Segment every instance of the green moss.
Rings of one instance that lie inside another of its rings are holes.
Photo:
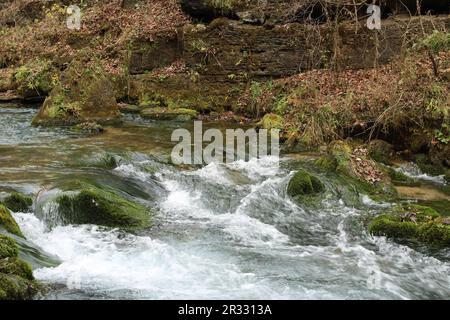
[[[14,77],[19,94],[25,96],[45,94],[49,93],[58,82],[58,78],[56,73],[53,69],[50,60],[35,59],[20,67],[16,71]]]
[[[18,300],[31,299],[38,291],[40,287],[38,283],[34,281],[31,267],[28,263],[18,259],[18,247],[15,241],[11,238],[0,234],[0,300]]]
[[[418,239],[423,242],[436,245],[450,246],[450,226],[439,223],[433,221],[426,223],[422,224],[418,230]]]
[[[410,205],[400,205],[388,210],[388,212],[373,219],[369,225],[369,232],[374,235],[383,236],[394,238],[414,240],[428,244],[446,246],[450,246],[450,226],[434,209],[424,206],[408,204]]]
[[[149,210],[145,207],[139,204],[130,201],[118,195],[111,190],[102,189],[100,187],[83,183],[82,188],[76,195],[65,195],[58,197],[57,201],[59,205],[59,213],[68,223],[85,224],[92,224],[113,227],[120,227],[126,229],[132,229],[141,228],[149,226],[150,214]]]
[[[32,198],[15,192],[10,195],[6,198],[3,201],[6,206],[6,207],[15,212],[25,212],[29,211],[30,207],[32,206],[33,202]]]
[[[17,257],[18,253],[18,248],[16,242],[11,238],[0,234],[0,259]]]
[[[352,149],[349,144],[344,141],[339,140],[333,142],[329,145],[328,150],[329,154],[335,159],[336,165],[336,171],[349,175],[354,175],[351,166],[351,157]]]
[[[321,169],[321,170],[328,171],[335,171],[337,166],[337,163],[335,159],[329,156],[322,156],[315,161],[315,165]]]
[[[23,235],[19,227],[9,211],[4,205],[0,204],[0,227],[2,227],[7,231],[18,236],[23,237]]]
[[[107,124],[120,122],[120,114],[115,95],[115,88],[111,77],[104,69],[101,62],[85,53],[79,53],[79,58],[72,60],[70,65],[62,74],[60,78],[60,82],[55,86],[39,111],[33,120],[33,125],[73,125],[88,122],[97,122],[100,124]]]
[[[381,236],[386,236],[394,238],[405,238],[409,239],[417,237],[418,230],[418,226],[413,222],[402,222],[398,216],[390,215],[381,215],[374,219],[369,226],[369,232],[374,235]]]
[[[0,300],[27,300],[32,299],[35,294],[39,291],[39,285],[35,281],[31,281],[23,278],[17,275],[3,274],[0,273]]]
[[[323,192],[325,188],[322,182],[316,177],[311,175],[304,170],[300,170],[293,176],[289,182],[287,191],[289,196],[294,197],[301,195],[308,195],[317,194]]]
[[[445,199],[439,199],[441,200],[436,200],[420,201],[420,205],[426,206],[432,208],[439,213],[444,216],[450,216],[450,201]]]
[[[281,116],[274,114],[270,113],[265,115],[261,121],[259,122],[259,126],[263,128],[268,130],[275,129],[281,130],[283,127],[284,120]]]
[[[31,266],[28,263],[17,258],[9,258],[11,259],[6,259],[0,260],[0,274],[11,274],[19,276],[25,279],[31,280],[35,280],[34,279]]]
[[[151,94],[143,93],[139,99],[139,106],[140,108],[159,107],[167,107],[168,105],[164,96],[157,94]]]

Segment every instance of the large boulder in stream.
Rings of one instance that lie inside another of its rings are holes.
[[[38,292],[40,288],[39,284],[35,280],[33,276],[31,266],[26,262],[18,258],[18,247],[16,242],[11,238],[0,234],[0,300],[23,300],[32,299]]]
[[[432,245],[443,246],[450,247],[450,218],[441,216],[437,211],[428,207],[417,205],[410,204],[406,205],[399,205],[389,210],[385,213],[373,219],[369,225],[369,230],[373,235],[380,236],[385,236],[390,238],[412,240]]]
[[[74,60],[66,70],[62,73],[60,81],[50,93],[36,116],[33,120],[33,124],[38,125],[74,125],[87,122],[96,122],[100,124],[107,124],[120,122],[120,114],[115,95],[115,88],[110,76],[105,71],[99,62],[86,58],[77,60]]]
[[[310,174],[304,170],[300,170],[290,179],[287,190],[288,195],[295,198],[295,197],[307,195],[314,195],[322,192],[326,189],[320,179]]]
[[[91,224],[109,227],[120,228],[127,230],[133,230],[143,228],[150,226],[150,221],[151,213],[148,208],[127,198],[111,188],[81,181],[76,181],[68,183],[56,192],[50,192],[51,196],[47,200],[39,201],[37,212],[49,225],[55,222],[48,219],[55,220],[61,224]],[[54,210],[54,212],[49,212],[49,210]]]

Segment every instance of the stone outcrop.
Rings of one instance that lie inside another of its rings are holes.
[[[73,61],[63,73],[59,82],[53,89],[34,119],[32,124],[39,125],[73,125],[88,122],[97,122],[101,124],[115,123],[120,121],[120,113],[116,100],[114,83],[101,66],[94,61],[80,59],[82,60]]]

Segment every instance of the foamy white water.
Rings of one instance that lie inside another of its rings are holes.
[[[33,215],[17,213],[16,218],[27,238],[45,250],[59,257],[62,262],[58,267],[35,269],[36,278],[49,283],[66,285],[67,289],[83,296],[87,294],[107,298],[160,299],[378,299],[448,298],[450,294],[450,264],[381,237],[372,237],[367,234],[362,221],[363,211],[345,206],[339,201],[325,198],[319,209],[302,208],[287,198],[285,190],[291,172],[265,160],[251,164],[261,175],[247,169],[245,164],[239,163],[218,167],[214,165],[194,171],[182,172],[167,168],[156,175],[168,193],[159,200],[158,229],[139,236],[94,226],[58,226],[50,230]],[[138,164],[128,163],[117,168],[123,175],[143,181],[149,181],[152,176],[142,170]],[[375,208],[379,207],[366,199],[365,203]]]

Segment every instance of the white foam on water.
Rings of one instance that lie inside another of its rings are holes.
[[[227,167],[234,170],[242,171],[246,173],[248,177],[254,180],[258,179],[262,177],[269,177],[277,175],[280,171],[279,165],[280,163],[280,158],[276,156],[267,156],[259,158],[253,158],[248,161],[240,160],[227,164]]]
[[[214,212],[203,205],[202,198],[202,194],[194,190],[186,190],[176,180],[165,180],[163,183],[169,191],[167,198],[161,203],[161,207],[166,216],[173,220],[180,222],[192,222],[192,219],[201,219],[206,226],[214,226],[229,234],[232,239],[246,245],[273,245],[287,242],[289,237],[278,231],[274,226],[266,224],[241,212],[220,214]]]
[[[189,252],[184,245],[182,250],[152,238],[120,233],[116,230],[111,230],[88,225],[56,227],[50,231],[32,214],[15,214],[17,219],[26,237],[44,250],[53,254],[60,258],[62,262],[58,267],[37,269],[33,272],[38,280],[64,284],[73,289],[88,291],[112,296],[116,293],[120,295],[125,291],[134,298],[171,299],[194,299],[242,298],[263,299],[268,297],[277,298],[289,298],[276,290],[267,280],[257,278],[254,274],[241,272],[237,266],[222,257],[203,251]]]
[[[394,169],[398,172],[402,173],[409,177],[414,179],[423,180],[445,185],[446,183],[444,175],[435,176],[431,176],[427,174],[423,173],[417,165],[413,163],[407,163],[409,164],[402,165],[398,167],[394,167]]]
[[[115,168],[114,171],[118,172],[128,177],[132,177],[142,181],[148,181],[151,177],[152,175],[139,169],[133,164],[122,164]]]
[[[227,178],[226,167],[222,164],[213,162],[193,172],[187,172],[184,174],[191,175],[196,175],[204,179],[209,182],[231,186],[234,183],[229,179]]]
[[[363,211],[346,207],[335,199],[326,199],[316,211],[307,212],[288,199],[283,189],[290,175],[279,176],[277,172],[258,169],[259,175],[246,169],[246,165],[237,163],[227,166],[203,168],[188,174],[162,169],[157,175],[168,192],[166,197],[160,201],[161,216],[164,220],[178,223],[180,228],[189,230],[191,226],[217,232],[217,239],[213,233],[204,234],[211,237],[212,244],[195,241],[181,243],[173,238],[170,243],[147,236],[137,236],[91,225],[73,226],[58,226],[50,230],[33,215],[17,213],[15,217],[27,238],[46,251],[59,257],[62,262],[58,267],[36,269],[35,274],[38,280],[64,284],[69,288],[110,298],[167,299],[378,299],[388,298],[403,299],[446,297],[450,294],[450,264],[431,257],[381,237],[372,237],[363,232],[357,236],[347,231],[361,215]],[[208,206],[210,202],[202,191],[182,182],[191,175],[197,175],[233,189],[237,186],[227,184],[227,170],[237,170],[253,177],[254,182],[243,194],[234,212],[221,213]],[[312,234],[317,233],[317,241],[300,245],[293,243],[289,236],[277,229],[277,224],[290,223],[291,218]],[[150,178],[135,165],[119,166],[121,172],[144,181]],[[373,203],[366,201],[372,208],[377,206]]]

